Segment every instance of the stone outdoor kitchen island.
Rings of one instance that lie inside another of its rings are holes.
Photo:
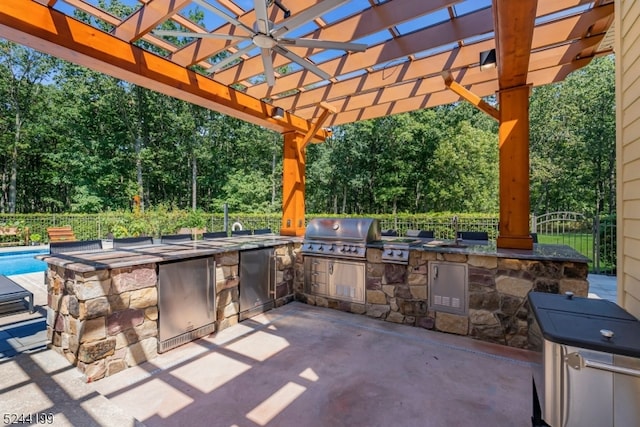
[[[178,262],[206,258],[215,259],[215,330],[221,330],[237,323],[239,311],[239,274],[240,252],[244,249],[275,247],[275,307],[293,300],[294,263],[296,246],[291,239],[275,237],[254,244],[232,244],[224,246],[203,241],[181,245],[153,245],[128,249],[91,251],[39,256],[50,265],[47,272],[48,293],[47,334],[51,347],[61,353],[85,375],[87,381],[97,380],[154,358],[159,352],[159,313],[158,267],[168,262]]]
[[[296,280],[296,298],[311,304],[361,314],[391,322],[405,324],[460,335],[467,335],[482,340],[520,348],[539,349],[541,342],[533,327],[527,300],[528,291],[538,291],[556,293],[572,292],[577,296],[588,296],[588,259],[568,246],[536,244],[533,250],[497,249],[494,243],[482,244],[471,241],[457,247],[450,242],[434,242],[410,250],[408,265],[383,262],[380,248],[374,243],[367,248],[365,304],[339,300],[306,292],[301,277]],[[447,289],[439,290],[440,301],[430,285],[440,270],[442,276],[445,267],[462,273],[444,285],[451,288],[460,287],[459,295],[448,295]],[[458,306],[453,303],[455,297],[459,299]]]
[[[362,300],[348,300],[310,293],[305,286],[305,258],[301,251],[301,240],[293,237],[273,236],[255,243],[233,243],[233,237],[227,246],[201,241],[185,244],[157,244],[135,249],[103,250],[38,256],[49,264],[47,330],[51,345],[82,371],[88,381],[98,380],[155,357],[159,351],[162,311],[159,301],[162,266],[171,263],[209,258],[215,261],[215,326],[208,333],[234,325],[240,320],[242,284],[239,280],[243,250],[274,247],[274,305],[279,306],[295,300],[318,306],[342,310],[386,321],[466,336],[519,348],[538,349],[541,341],[532,325],[527,295],[530,290],[557,293],[573,292],[576,296],[588,296],[588,259],[566,245],[536,245],[532,251],[497,249],[494,244],[465,243],[457,246],[437,241],[411,248],[407,264],[385,262],[380,245],[372,243],[367,246],[366,258],[362,260],[364,275]]]

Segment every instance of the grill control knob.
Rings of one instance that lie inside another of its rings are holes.
[[[329,247],[329,251],[333,251],[331,252],[335,251],[335,244],[332,244],[330,248]]]
[[[390,256],[394,255],[393,254],[393,250],[388,250],[386,254]]]
[[[398,256],[402,256],[403,252],[400,250],[399,250],[395,252],[395,255]]]

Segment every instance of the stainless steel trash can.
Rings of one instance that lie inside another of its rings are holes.
[[[532,420],[533,426],[572,427],[599,426],[640,426],[640,321],[611,301],[574,297],[570,294],[562,295],[533,292],[529,296],[530,306],[543,337],[543,364],[534,377],[533,394],[534,406]]]

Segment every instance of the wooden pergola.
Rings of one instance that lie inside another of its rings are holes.
[[[465,99],[499,121],[500,223],[498,247],[530,250],[532,243],[529,233],[529,133],[528,108],[530,87],[561,81],[572,72],[588,64],[595,56],[611,54],[613,43],[614,2],[610,0],[350,0],[120,0],[135,11],[127,16],[116,16],[98,7],[98,0],[4,0],[0,2],[0,37],[127,81],[217,111],[269,128],[284,135],[283,209],[281,234],[296,235],[304,234],[305,148],[308,143],[325,141],[332,126],[452,103]],[[282,50],[277,34],[286,34],[289,39],[299,38],[365,44],[365,52],[300,46],[290,39]],[[481,70],[480,55],[495,48],[496,68]],[[267,47],[248,49],[245,36],[266,26],[268,32],[253,38],[253,43]],[[203,12],[203,23],[195,23],[188,18],[195,9]],[[162,29],[185,32],[185,36],[160,34]],[[495,94],[495,105],[482,99]]]

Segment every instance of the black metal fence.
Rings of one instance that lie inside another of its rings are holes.
[[[0,225],[16,226],[22,229],[28,226],[32,241],[47,242],[47,227],[70,225],[79,239],[106,238],[109,234],[119,237],[138,235],[149,235],[157,237],[164,234],[173,234],[183,227],[203,227],[210,231],[224,231],[225,219],[224,214],[192,213],[181,211],[166,211],[141,214],[108,212],[99,214],[0,214]],[[590,269],[591,273],[616,275],[616,225],[615,216],[588,217],[577,212],[554,212],[531,217],[531,230],[537,232],[538,242],[569,245],[590,259]],[[452,239],[454,235],[453,214],[403,214],[398,215],[372,215],[380,221],[381,229],[395,229],[399,236],[404,236],[408,230],[432,230],[437,239]],[[269,228],[276,233],[280,231],[281,214],[238,214],[228,215],[227,228],[260,229]],[[457,218],[459,231],[487,231],[491,240],[498,236],[498,214],[490,215],[458,214]],[[329,216],[339,217],[341,215],[307,215],[306,219]]]

